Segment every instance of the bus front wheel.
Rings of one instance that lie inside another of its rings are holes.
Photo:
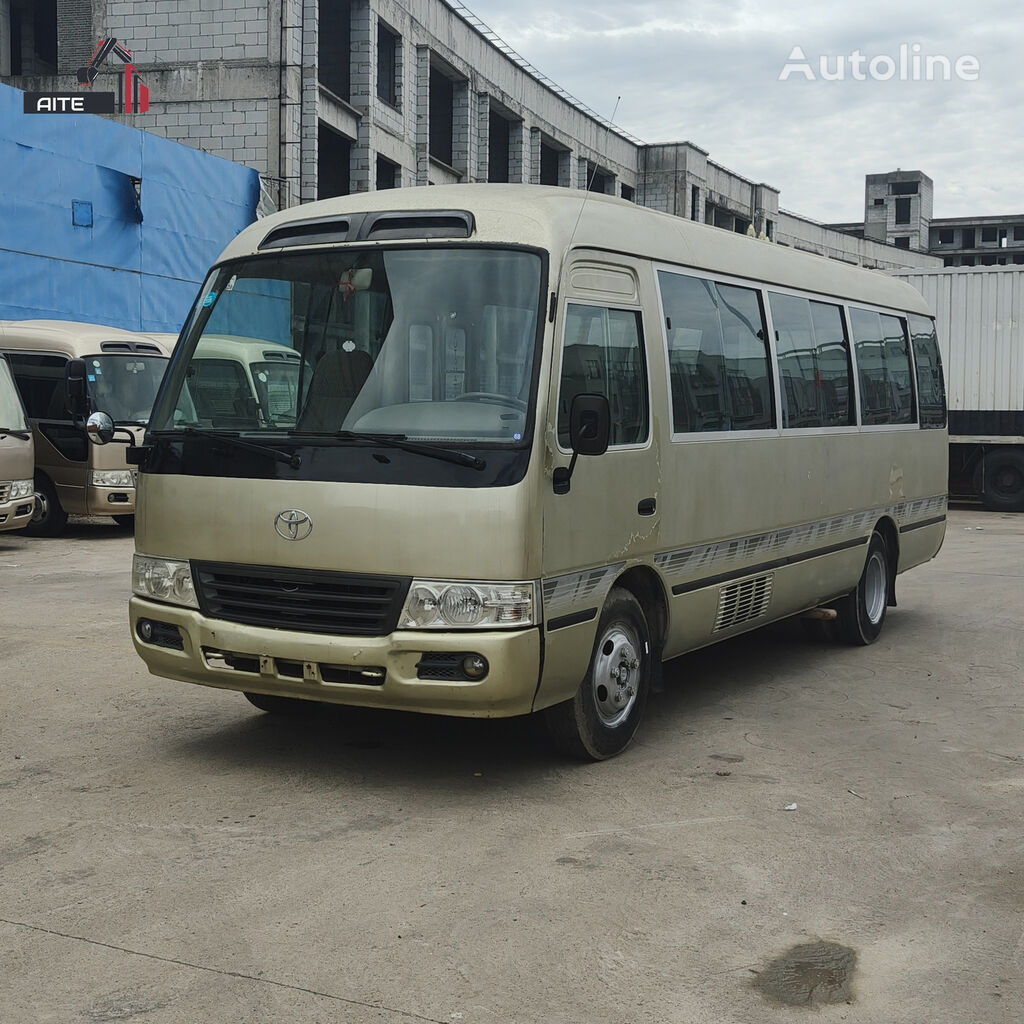
[[[546,723],[555,745],[565,753],[582,760],[598,761],[617,755],[628,745],[637,729],[647,701],[652,669],[652,649],[647,621],[642,608],[631,592],[613,587],[603,609],[587,673],[573,699],[545,710]]]
[[[857,587],[838,603],[836,607],[838,614],[837,624],[840,637],[849,644],[865,646],[873,643],[880,634],[885,620],[888,602],[890,573],[888,549],[884,540],[877,531],[871,535],[865,566]]]
[[[68,516],[61,505],[54,485],[45,474],[37,473],[35,477],[35,507],[33,516],[25,532],[30,535],[44,537],[56,537],[62,533],[66,525]]]

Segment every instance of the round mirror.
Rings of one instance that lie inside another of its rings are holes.
[[[112,419],[106,412],[94,412],[88,418],[86,425],[87,436],[93,444],[102,445],[108,443],[112,440],[114,433],[114,425]]]

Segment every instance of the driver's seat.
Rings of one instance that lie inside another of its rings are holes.
[[[361,390],[373,366],[369,353],[359,350],[347,351],[337,350],[324,353],[316,364],[304,407],[296,425],[298,431],[333,432],[339,429],[354,401]]]

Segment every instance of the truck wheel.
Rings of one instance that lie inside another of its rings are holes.
[[[26,533],[33,536],[48,537],[56,537],[62,533],[67,523],[67,514],[61,506],[54,486],[48,477],[41,473],[35,475],[35,509],[30,523],[25,529]]]
[[[865,646],[873,643],[880,635],[886,615],[889,591],[889,554],[884,539],[875,531],[870,540],[866,563],[857,587],[835,605],[838,615],[836,623],[840,637],[849,644]]]
[[[616,755],[626,747],[635,733],[644,711],[650,684],[653,655],[646,618],[640,605],[631,592],[621,588],[612,588],[602,612],[588,671],[573,699],[548,709],[544,713],[549,732],[556,746],[566,753],[581,760],[599,761]]]
[[[986,508],[999,511],[1024,511],[1024,454],[1010,450],[996,450],[986,454],[982,463],[981,476],[981,495]]]

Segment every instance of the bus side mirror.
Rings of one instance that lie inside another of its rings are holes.
[[[86,432],[89,439],[92,443],[99,445],[107,444],[113,439],[115,428],[111,417],[106,412],[95,412],[89,416],[86,425]]]
[[[577,394],[573,400],[570,412],[570,445],[573,452],[569,467],[557,467],[553,473],[553,489],[556,494],[569,493],[572,475],[578,455],[599,456],[606,452],[610,438],[610,408],[606,396],[597,394]]]
[[[67,410],[73,419],[80,419],[85,417],[88,411],[87,370],[85,361],[81,359],[70,359],[66,365],[65,372],[67,399]]]

